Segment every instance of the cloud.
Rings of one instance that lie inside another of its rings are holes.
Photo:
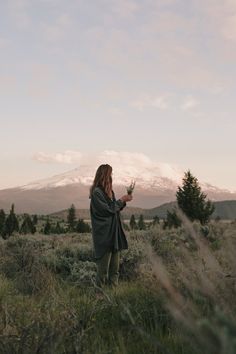
[[[183,175],[182,169],[175,165],[153,161],[152,159],[143,153],[139,152],[118,151],[112,150],[106,150],[102,152],[86,154],[84,154],[79,151],[68,150],[60,153],[49,153],[39,152],[34,155],[33,159],[39,162],[44,163],[76,164],[78,166],[85,166],[93,167],[94,171],[100,164],[110,164],[113,169],[113,174],[115,179],[120,179],[124,178],[130,179],[134,178],[137,179],[142,175],[142,179],[150,181],[152,178],[154,182],[157,177],[166,177],[180,182]]]
[[[23,29],[28,29],[31,25],[31,18],[29,14],[29,8],[32,4],[30,0],[8,0],[7,4],[9,11],[10,16],[13,18],[14,22],[18,28]]]
[[[118,1],[114,0],[109,2],[112,8],[112,12],[122,17],[129,17],[136,14],[136,13],[139,9],[139,5],[138,5],[137,1],[125,0],[120,0]]]
[[[192,96],[190,95],[186,97],[183,104],[182,104],[181,108],[183,111],[187,111],[192,110],[199,105],[199,102]]]
[[[186,96],[182,104],[180,104],[180,96],[173,93],[169,93],[171,94],[159,95],[161,96],[155,96],[143,95],[143,97],[130,103],[130,105],[140,111],[142,111],[147,108],[153,107],[161,110],[165,110],[173,108],[176,106],[175,108],[179,109],[179,108],[184,111],[188,111],[192,110],[193,111],[199,104],[198,100],[194,97],[191,95]],[[171,96],[172,98],[172,103],[171,105],[170,98]]]
[[[139,152],[116,151],[112,150],[106,150],[103,152],[98,154],[95,160],[98,164],[109,163],[113,168],[113,172],[115,179],[121,179],[125,176],[132,179],[133,178],[137,179],[142,175],[142,179],[150,181],[151,179],[155,180],[157,176],[160,177],[165,177],[180,181],[183,175],[183,171],[177,166],[166,163],[162,163],[154,161],[149,157],[143,153]]]
[[[149,81],[152,86],[155,82],[156,87],[171,87],[173,91],[176,89],[209,91],[216,87],[223,87],[232,79],[224,75],[206,60],[206,53],[198,47],[199,41],[196,26],[196,20],[191,22],[181,18],[176,19],[173,15],[169,17],[169,13],[162,16],[159,14],[146,23],[140,25],[136,30],[131,32],[124,28],[117,30],[112,27],[109,31],[99,31],[98,38],[94,41],[93,35],[88,39],[94,42],[94,46],[91,49],[93,56],[96,57],[96,62],[107,70],[123,75],[129,81],[137,82],[137,87],[143,82]],[[142,109],[151,100],[155,99],[155,97],[141,97],[138,101],[136,106]],[[185,33],[188,38],[186,40],[181,33]],[[208,37],[206,34],[206,42]]]
[[[130,103],[130,105],[137,109],[141,111],[145,109],[146,108],[153,107],[161,110],[165,110],[169,108],[169,102],[167,101],[169,96],[169,95],[152,96],[152,97],[148,95],[144,95],[144,96]]]
[[[113,116],[121,117],[124,116],[124,112],[120,109],[116,107],[112,107],[108,109],[108,112]]]
[[[236,41],[236,4],[235,0],[223,0],[225,1],[217,0],[203,0],[201,6],[203,11],[204,9],[207,16],[210,26],[212,26],[213,30],[220,35],[220,37],[227,41]]]
[[[66,34],[73,22],[69,14],[65,13],[59,16],[54,22],[50,23],[42,23],[41,26],[45,37],[47,41],[52,42],[59,41],[65,38]]]
[[[223,35],[225,39],[229,40],[234,41],[236,40],[236,14],[230,16],[225,19],[224,24],[222,28],[222,35]]]
[[[46,163],[54,163],[73,164],[80,163],[82,159],[83,154],[81,152],[77,151],[75,151],[67,150],[67,151],[60,153],[53,153],[49,154],[49,153],[40,152],[36,153],[33,157],[33,159],[39,162]]]

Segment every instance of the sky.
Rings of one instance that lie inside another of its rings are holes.
[[[236,166],[234,162],[236,151],[235,137],[236,131],[236,0],[100,0],[89,1],[77,0],[0,0],[0,164],[0,189],[21,185],[67,171],[93,160],[98,156],[103,156],[106,164],[106,152],[112,151],[119,156],[126,156],[124,164],[135,158],[136,164],[142,166],[144,160],[178,166],[184,170],[190,169],[201,181],[208,182],[220,187],[236,190]]]

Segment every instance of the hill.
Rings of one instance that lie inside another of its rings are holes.
[[[218,216],[222,219],[228,220],[232,220],[236,219],[236,200],[230,200],[226,201],[214,202],[215,208],[215,210],[213,214],[213,218],[217,217]]]
[[[151,219],[155,216],[157,216],[162,219],[166,217],[167,210],[171,210],[176,204],[176,202],[169,202],[171,203],[166,203],[154,208],[148,209],[141,208],[137,207],[127,207],[122,211],[122,215],[123,219],[129,219],[133,213],[137,218],[141,213],[146,220]],[[236,219],[236,200],[230,200],[224,201],[214,202],[215,210],[211,218],[219,217],[224,220],[232,220]],[[76,209],[77,218],[90,219],[89,209]],[[61,211],[51,214],[51,215],[59,217],[62,219],[66,220],[67,214],[67,209]]]
[[[64,210],[69,207],[72,203],[79,209],[89,209],[89,190],[92,183],[95,170],[94,166],[81,166],[77,169],[70,171],[25,185],[14,188],[0,190],[0,209],[9,210],[12,203],[15,203],[17,213],[44,214],[48,214],[53,213],[59,210]],[[181,183],[181,178],[184,173],[178,174],[172,167],[164,168],[162,165],[143,169],[138,171],[134,170],[130,171],[123,168],[123,166],[116,166],[113,178],[113,186],[117,197],[123,196],[126,192],[126,188],[130,183],[131,179],[135,178],[136,184],[134,198],[130,205],[135,209],[135,207],[149,209],[151,214],[158,212],[162,213],[164,204],[174,200],[177,188]],[[207,183],[200,183],[202,189],[212,201],[236,200],[236,192],[234,192],[213,186]],[[133,212],[127,210],[128,216]],[[155,210],[160,205],[161,209]]]

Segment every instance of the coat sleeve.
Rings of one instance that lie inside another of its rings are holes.
[[[126,203],[124,201],[120,200],[116,200],[108,202],[104,196],[100,191],[96,191],[96,189],[93,193],[92,198],[93,206],[94,208],[96,213],[101,216],[108,216],[113,215],[117,212],[121,210],[125,207]]]

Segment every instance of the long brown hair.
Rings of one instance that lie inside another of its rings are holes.
[[[112,197],[112,168],[110,165],[106,164],[103,164],[99,166],[96,172],[94,180],[92,185],[90,189],[90,198],[91,198],[93,190],[97,187],[100,187],[111,199]]]

